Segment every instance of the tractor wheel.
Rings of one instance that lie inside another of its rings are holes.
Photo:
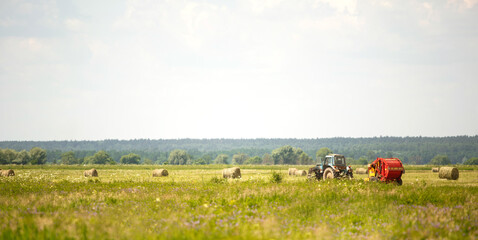
[[[401,177],[400,179],[397,179],[397,183],[400,187],[403,183]]]
[[[334,177],[334,173],[332,169],[333,168],[328,168],[324,171],[323,175],[323,179],[325,180],[329,179],[333,179]]]

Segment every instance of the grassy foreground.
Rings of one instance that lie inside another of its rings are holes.
[[[255,166],[242,169],[242,180],[224,180],[220,179],[222,166],[167,166],[170,176],[163,178],[151,178],[151,170],[156,166],[97,166],[99,178],[84,178],[81,173],[88,167],[79,166],[45,167],[21,167],[9,166],[17,172],[15,177],[0,177],[0,239],[335,239],[478,239],[478,170],[460,170],[460,178],[456,181],[442,180],[428,170],[407,170],[401,186],[364,182],[365,175],[355,175],[355,180],[329,181],[306,181],[306,177],[293,177],[285,176],[288,166]],[[280,172],[284,177],[281,183],[270,182],[272,171]],[[307,167],[295,166],[302,169]]]

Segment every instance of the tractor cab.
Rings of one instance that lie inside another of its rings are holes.
[[[346,161],[344,156],[339,154],[330,154],[332,155],[327,155],[322,161],[322,166],[346,166]]]

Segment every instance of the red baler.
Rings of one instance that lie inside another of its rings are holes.
[[[368,165],[369,176],[368,180],[373,181],[392,182],[396,182],[400,185],[402,185],[402,181],[401,177],[405,172],[404,168],[401,161],[397,158],[377,158],[375,161]]]

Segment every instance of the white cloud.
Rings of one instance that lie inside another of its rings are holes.
[[[448,4],[449,4],[457,6],[462,9],[470,9],[474,7],[478,2],[478,0],[448,0]]]
[[[0,64],[3,66],[21,66],[27,64],[36,64],[42,62],[47,62],[52,60],[53,55],[51,47],[49,46],[49,42],[42,39],[31,37],[26,38],[18,37],[0,38],[0,52],[3,52],[0,55]]]
[[[114,4],[118,9],[111,11],[111,5],[95,2],[95,11],[89,11],[90,3],[78,2],[82,10],[63,9],[52,2],[37,5],[30,3],[10,10],[0,9],[0,51],[0,88],[7,93],[0,96],[1,108],[16,112],[18,118],[26,119],[41,116],[35,124],[45,130],[35,136],[29,135],[35,126],[0,115],[0,130],[2,137],[10,139],[55,138],[59,139],[212,137],[316,137],[339,136],[476,134],[476,108],[469,100],[478,89],[474,78],[477,74],[478,38],[476,7],[463,1],[449,3],[409,1],[396,2],[376,1],[246,1],[230,2],[177,0],[173,1],[130,1]],[[458,115],[466,115],[468,120],[460,120],[458,129],[452,117],[433,117],[450,111]],[[407,116],[386,121],[369,117],[376,116]],[[324,112],[346,117],[338,119],[323,118]]]
[[[190,1],[156,2],[149,5],[145,5],[140,1],[130,1],[126,13],[115,25],[119,31],[127,29],[130,31],[139,32],[150,35],[158,35],[162,34],[175,40],[179,40],[188,47],[197,50],[221,34],[221,32],[227,30],[224,26],[224,18],[227,18],[228,14],[226,7],[209,3]]]
[[[185,43],[192,48],[197,50],[207,41],[213,41],[214,38],[219,35],[221,30],[225,30],[220,25],[222,20],[228,16],[222,12],[227,11],[226,7],[222,7],[212,4],[200,4],[193,2],[188,2],[180,12],[180,17],[185,27],[185,28],[181,35],[182,38]]]
[[[320,2],[328,4],[330,6],[335,9],[338,13],[351,14],[356,14],[357,2],[357,0],[319,0]]]
[[[66,26],[68,30],[75,31],[79,31],[83,30],[84,24],[81,20],[77,19],[73,19],[69,18],[64,21],[65,25]]]
[[[434,10],[432,4],[428,3],[429,2],[424,2],[422,5],[426,12],[425,16],[427,17],[425,19],[420,19],[420,25],[423,26],[428,26],[430,23],[432,16],[434,12]]]
[[[7,18],[5,19],[0,19],[0,26],[3,27],[10,27],[15,25],[15,21],[11,20],[13,19]]]
[[[278,6],[285,1],[279,0],[248,0],[251,9],[253,13],[258,14],[262,14],[265,10],[273,8]]]
[[[473,8],[476,3],[477,5],[478,1],[478,0],[464,0],[465,6],[468,8]]]
[[[319,19],[314,18],[304,19],[299,23],[300,28],[304,30],[318,30],[324,32],[341,32],[343,33],[348,32],[352,29],[358,30],[360,26],[359,18],[355,16],[344,15],[336,16],[332,16]]]

